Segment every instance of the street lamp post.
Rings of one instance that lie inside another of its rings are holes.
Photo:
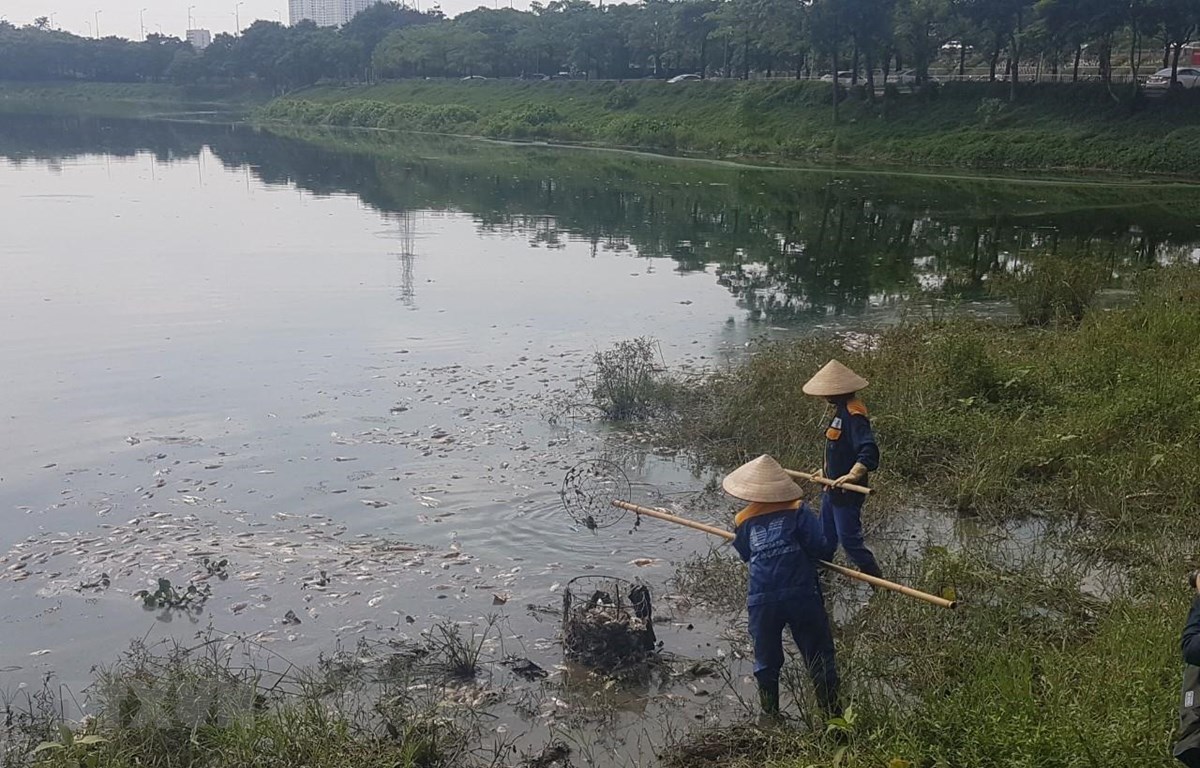
[[[141,32],[141,36],[144,41],[147,38],[146,31],[144,20],[144,13],[149,9],[144,8],[139,11],[139,21]]]
[[[102,13],[102,10],[97,10],[94,12],[95,24],[95,35],[96,39],[100,39],[99,15]]]
[[[238,2],[235,6],[235,35],[240,35],[241,30],[240,23],[240,8],[245,2]]]
[[[197,5],[190,5],[188,8],[188,29],[194,28],[192,11]]]

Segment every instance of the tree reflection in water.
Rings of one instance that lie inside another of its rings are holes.
[[[1196,258],[1200,243],[1200,188],[1163,184],[1058,183],[819,170],[764,170],[610,152],[572,151],[425,136],[282,129],[177,122],[6,116],[0,126],[0,154],[15,162],[57,163],[72,156],[105,153],[124,157],[147,151],[163,164],[197,156],[206,146],[228,168],[246,168],[266,184],[291,184],[319,195],[353,194],[411,234],[413,212],[454,211],[471,215],[482,232],[525,236],[532,247],[558,248],[570,241],[589,243],[594,252],[626,253],[641,259],[671,259],[679,273],[710,270],[752,316],[779,323],[858,311],[868,305],[887,305],[934,287],[947,296],[968,299],[985,297],[988,275],[1019,268],[1044,254],[1098,259],[1116,274],[1141,266]]]

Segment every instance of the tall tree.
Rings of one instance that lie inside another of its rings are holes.
[[[895,7],[894,18],[896,42],[915,72],[918,83],[929,80],[929,69],[943,45],[953,38],[952,9],[949,0],[898,0]]]
[[[709,49],[710,39],[717,27],[717,23],[712,19],[712,14],[718,5],[718,0],[684,0],[675,4],[675,16],[673,48],[679,53],[681,60],[695,62],[690,67],[703,78],[708,75]]]

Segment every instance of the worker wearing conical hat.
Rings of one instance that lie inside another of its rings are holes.
[[[754,643],[755,672],[764,714],[773,717],[779,714],[779,679],[784,660],[782,633],[788,628],[805,661],[820,704],[828,715],[840,714],[834,644],[817,574],[817,561],[831,557],[835,543],[827,538],[819,513],[802,502],[803,491],[772,457],[764,455],[734,470],[723,481],[723,489],[732,496],[750,503],[735,516],[734,548],[749,565],[748,613],[750,633]]]
[[[861,511],[866,496],[839,488],[847,483],[867,486],[869,472],[878,468],[880,455],[865,404],[856,394],[868,385],[868,381],[834,358],[821,368],[802,388],[807,395],[825,398],[832,407],[833,415],[825,431],[826,443],[824,467],[819,474],[835,480],[834,486],[825,490],[822,497],[821,513],[828,537],[842,546],[848,558],[867,574],[881,576],[881,570],[872,551],[865,545],[861,523]]]

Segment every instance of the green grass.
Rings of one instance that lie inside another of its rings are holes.
[[[798,668],[784,675],[799,702],[787,708],[801,723],[757,733],[743,725],[732,731],[698,731],[662,752],[667,766],[734,765],[957,768],[963,766],[986,768],[1095,768],[1111,764],[1168,768],[1182,665],[1178,650],[1179,634],[1190,598],[1180,573],[1178,548],[1168,543],[1142,550],[1145,559],[1118,579],[1100,583],[1101,597],[1080,592],[1084,582],[1097,582],[1097,561],[1076,555],[1028,556],[1017,566],[1009,556],[977,539],[955,553],[932,546],[913,562],[888,562],[911,583],[932,592],[953,583],[962,601],[956,612],[937,609],[906,598],[881,593],[837,631],[838,661],[852,715],[845,747],[823,735],[824,724],[814,717]],[[710,561],[701,566],[719,574],[726,568]],[[844,585],[834,581],[834,602]]]
[[[822,736],[823,725],[810,717],[803,682],[795,690],[804,727],[747,734],[703,730],[663,753],[668,765],[739,765],[931,768],[1169,766],[1180,681],[1179,635],[1191,595],[1183,576],[1195,565],[1200,469],[1195,460],[1200,428],[1200,268],[1182,266],[1139,275],[1136,301],[1117,309],[1088,308],[1078,321],[1065,312],[1046,325],[1014,325],[938,316],[914,318],[881,334],[872,348],[850,353],[830,341],[804,340],[762,345],[747,360],[698,379],[675,381],[676,418],[658,424],[664,438],[704,462],[726,468],[765,451],[801,469],[818,463],[825,408],[799,391],[810,374],[834,354],[872,381],[865,391],[884,459],[867,510],[871,518],[912,509],[914,499],[949,516],[988,516],[948,544],[907,540],[892,551],[879,541],[891,577],[934,594],[952,587],[961,605],[954,613],[883,593],[838,626],[839,663],[854,712],[846,746]],[[681,563],[675,587],[694,602],[731,606],[737,562],[722,552]],[[1020,289],[1070,281],[1053,262],[1044,278],[1033,274]],[[1014,519],[1033,517],[1046,527],[1041,534],[1013,534]],[[835,606],[846,600],[846,583],[833,580],[829,600]]]
[[[0,765],[33,765],[45,768],[250,768],[268,767],[353,768],[371,766],[410,768],[492,764],[508,747],[500,741],[492,752],[483,746],[489,739],[469,709],[446,702],[449,694],[471,684],[464,677],[457,627],[443,626],[427,643],[361,642],[353,650],[340,650],[308,670],[295,667],[253,643],[210,631],[191,647],[168,643],[150,646],[137,642],[115,663],[97,669],[86,699],[93,714],[76,723],[65,714],[79,702],[65,700],[47,677],[43,691],[9,693],[4,698],[5,722],[0,727]],[[478,661],[477,649],[468,661]]]
[[[255,84],[180,86],[164,83],[98,83],[64,82],[33,83],[0,81],[0,113],[27,114],[81,114],[110,117],[128,117],[151,116],[163,113],[203,109],[244,109],[267,101],[269,95]]]
[[[1195,175],[1200,169],[1200,158],[1193,149],[1200,140],[1200,98],[1193,94],[1134,103],[1118,101],[1103,87],[1084,85],[1027,85],[1016,105],[1006,102],[1007,87],[993,84],[951,84],[929,94],[891,94],[872,103],[855,93],[842,104],[840,122],[834,123],[829,87],[822,83],[717,81],[673,85],[648,81],[626,82],[404,81],[357,87],[318,87],[294,94],[262,111],[262,118],[314,124],[430,130],[509,138],[554,140],[791,162],[855,162],[999,169],[1039,169]],[[462,119],[451,126],[424,126],[420,120],[395,120],[388,111],[398,105],[409,111],[452,107]]]
[[[812,339],[762,345],[745,361],[673,391],[676,415],[665,428],[667,439],[709,463],[728,468],[761,453],[771,453],[788,465],[806,469],[819,464],[826,406],[802,394],[802,383],[829,358],[837,357],[872,381],[864,393],[884,455],[876,481],[884,491],[906,489],[960,514],[1004,518],[1037,514],[1065,520],[1084,520],[1108,530],[1158,531],[1168,521],[1178,523],[1200,493],[1200,465],[1194,461],[1200,434],[1200,270],[1184,267],[1147,274],[1134,304],[1120,309],[1087,311],[1080,322],[1046,327],[1012,326],[964,318],[918,318],[883,331],[873,349],[849,353],[832,340]]]

